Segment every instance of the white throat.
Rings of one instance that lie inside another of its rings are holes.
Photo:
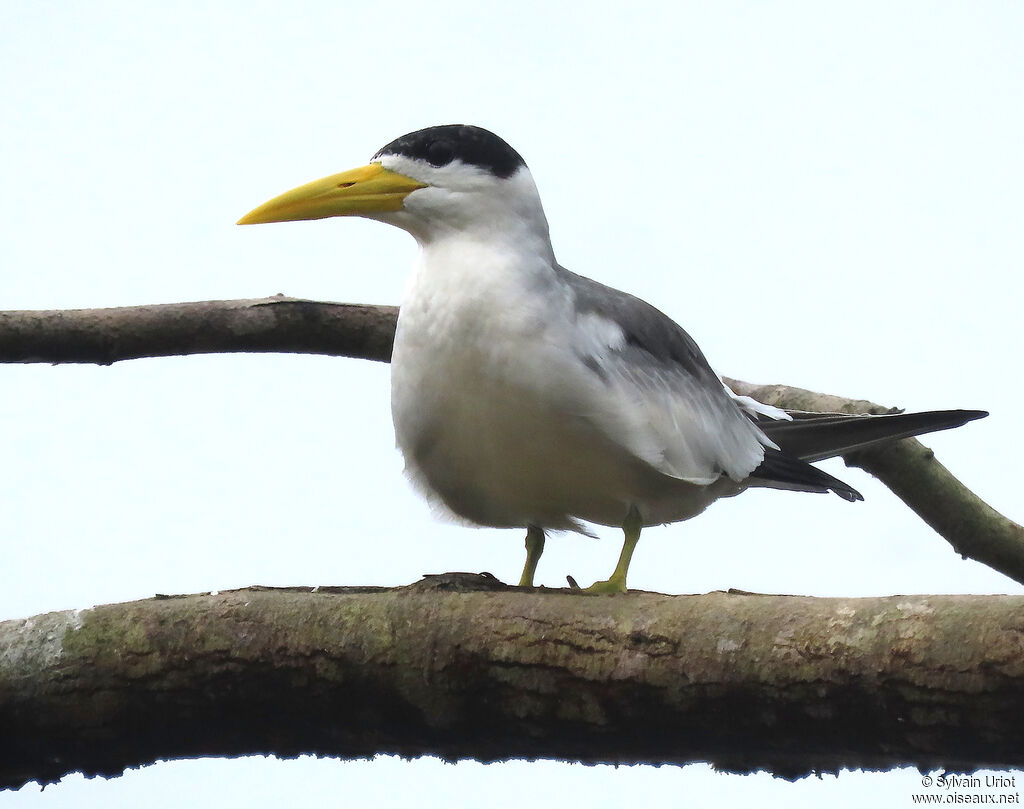
[[[438,168],[397,155],[382,157],[384,167],[428,184],[408,196],[401,211],[380,216],[382,220],[408,231],[426,251],[445,242],[453,242],[483,248],[488,245],[494,250],[541,257],[551,265],[555,262],[547,221],[536,185],[526,166],[507,178],[498,178],[481,169],[457,162]]]

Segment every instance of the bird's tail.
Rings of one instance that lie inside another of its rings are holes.
[[[986,411],[966,410],[949,410],[905,414],[875,415],[822,414],[787,410],[793,421],[758,419],[757,425],[785,454],[810,462],[837,456],[881,442],[905,438],[927,433],[954,428],[988,415]]]
[[[878,443],[956,427],[989,414],[983,411],[951,410],[907,414],[869,415],[825,414],[790,411],[791,421],[757,417],[757,424],[780,449],[766,448],[763,463],[749,475],[753,485],[813,492],[832,492],[850,501],[863,499],[859,492],[835,477],[813,466],[810,462],[840,455]]]
[[[750,485],[798,491],[824,493],[830,491],[851,502],[865,499],[858,491],[837,478],[803,460],[771,448],[766,448],[763,461],[750,475],[748,479]]]

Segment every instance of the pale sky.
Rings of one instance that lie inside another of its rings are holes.
[[[233,223],[255,205],[297,184],[364,163],[381,145],[408,131],[441,123],[475,123],[503,135],[530,164],[545,203],[557,254],[563,265],[647,299],[687,327],[720,373],[758,382],[779,382],[916,409],[984,408],[991,418],[925,440],[950,469],[996,508],[1020,520],[1020,343],[1024,258],[1024,7],[1016,3],[588,3],[519,2],[504,8],[464,3],[99,3],[7,3],[0,7],[1,309],[55,309],[288,295],[336,301],[398,303],[416,246],[404,233],[370,221],[338,220],[242,228]],[[108,367],[0,366],[1,619],[122,600],[261,584],[403,585],[430,571],[483,570],[515,582],[523,562],[522,532],[471,529],[438,521],[403,478],[389,416],[388,366],[338,358],[247,355],[142,360]],[[785,781],[713,774],[706,768],[586,768],[553,762],[496,765],[248,759],[161,764],[107,782],[74,776],[53,787],[0,794],[0,807],[177,807],[195,801],[264,808],[315,801],[455,807],[578,803],[862,807],[908,805],[921,780],[914,771]],[[629,570],[631,586],[675,594],[722,589],[847,596],[905,593],[1022,593],[1024,588],[974,562],[967,562],[866,474],[832,461],[825,467],[866,494],[855,506],[834,497],[757,491],[717,504],[695,521],[646,531]],[[599,540],[564,535],[549,541],[537,582],[552,586],[607,577],[619,552],[620,532],[601,528]]]

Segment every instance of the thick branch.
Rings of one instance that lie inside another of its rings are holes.
[[[1024,527],[1003,516],[966,487],[937,460],[931,450],[915,439],[906,439],[854,452],[844,458],[847,465],[862,468],[880,480],[963,556],[983,563],[1024,584]],[[883,414],[899,411],[862,400],[852,400],[779,385],[753,385],[738,380],[726,379],[726,383],[736,392],[782,408],[820,412],[865,413]]]
[[[360,757],[383,753],[497,760],[518,757],[596,762],[711,763],[741,772],[764,768],[788,777],[841,767],[1002,768],[1024,766],[1024,596],[902,596],[886,598],[828,599],[715,592],[704,596],[666,596],[643,593],[612,597],[507,588],[486,575],[448,574],[400,589],[250,590],[150,600],[0,623],[0,783],[14,788],[30,780],[52,781],[71,771],[108,775],[155,759],[264,753]]]

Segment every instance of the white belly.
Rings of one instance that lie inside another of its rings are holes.
[[[570,313],[556,298],[540,296],[543,306],[537,309],[507,304],[517,298],[514,289],[495,289],[493,281],[479,299],[463,288],[458,296],[439,295],[436,283],[424,295],[414,279],[401,311],[392,361],[392,408],[397,441],[411,479],[433,501],[459,517],[478,524],[502,527],[535,525],[548,528],[573,528],[577,520],[620,526],[631,506],[636,506],[647,524],[682,520],[702,511],[713,500],[743,489],[728,481],[710,486],[691,485],[660,473],[606,436],[588,410],[588,395],[600,395],[602,381],[571,352],[560,337]]]

